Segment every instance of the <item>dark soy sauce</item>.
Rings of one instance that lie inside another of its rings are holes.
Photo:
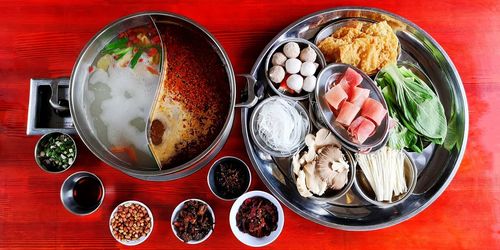
[[[99,204],[102,197],[102,190],[101,183],[97,179],[92,177],[87,176],[79,179],[76,183],[73,190],[73,197],[78,205],[84,208],[91,208]]]

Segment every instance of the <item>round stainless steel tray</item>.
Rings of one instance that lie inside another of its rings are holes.
[[[289,158],[274,158],[259,150],[254,144],[249,134],[249,121],[253,108],[242,109],[242,131],[248,155],[258,175],[273,194],[290,209],[307,219],[325,226],[344,230],[357,231],[373,230],[388,227],[402,222],[414,216],[423,210],[439,197],[449,184],[457,171],[464,153],[467,139],[468,127],[468,108],[464,89],[459,75],[450,58],[437,42],[424,31],[414,24],[403,18],[388,12],[376,9],[355,7],[343,7],[323,11],[307,16],[290,25],[278,34],[263,50],[252,69],[250,75],[256,79],[255,88],[260,89],[264,88],[266,84],[264,60],[268,52],[278,43],[288,38],[298,37],[313,41],[317,33],[328,24],[346,18],[362,17],[376,21],[386,20],[395,30],[401,44],[401,53],[400,61],[407,61],[417,64],[427,75],[431,79],[445,109],[447,118],[449,122],[452,115],[455,120],[452,125],[457,132],[459,146],[449,151],[442,146],[428,145],[421,154],[409,153],[418,167],[418,180],[415,190],[405,202],[389,208],[383,208],[372,205],[361,198],[353,188],[345,195],[337,200],[329,201],[320,201],[301,197],[297,191],[292,178]],[[267,90],[261,97],[268,96],[271,92]]]

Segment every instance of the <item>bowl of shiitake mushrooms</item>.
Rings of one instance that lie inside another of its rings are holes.
[[[307,40],[298,38],[290,38],[279,43],[273,48],[272,48],[267,56],[265,64],[266,73],[266,78],[269,86],[277,95],[294,100],[302,100],[307,99],[314,90],[316,86],[317,76],[320,71],[326,64],[325,58],[317,46]]]
[[[328,200],[335,200],[340,198],[346,194],[354,183],[355,162],[353,156],[347,150],[343,149],[340,143],[336,138],[331,131],[325,128],[321,128],[315,133],[308,134],[305,138],[305,143],[307,147],[301,152],[297,152],[292,158],[291,167],[298,193],[305,198],[309,198],[321,201]]]

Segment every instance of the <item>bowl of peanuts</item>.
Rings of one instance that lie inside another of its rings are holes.
[[[109,225],[111,233],[115,239],[123,245],[132,246],[139,245],[147,239],[151,233],[154,225],[152,212],[146,205],[138,201],[126,201],[118,205],[113,211],[111,215]]]

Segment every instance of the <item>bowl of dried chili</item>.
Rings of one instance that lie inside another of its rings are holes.
[[[260,247],[268,245],[278,238],[284,226],[284,215],[282,207],[276,198],[267,192],[259,191],[252,191],[244,194],[235,201],[230,211],[229,220],[231,229],[236,238],[246,245],[254,247]]]
[[[230,156],[226,156],[217,160],[211,167],[207,176],[207,181],[209,188],[214,195],[223,200],[229,201],[230,200],[234,200],[250,189],[249,188],[251,183],[251,173],[249,168],[245,162],[237,157]]]

